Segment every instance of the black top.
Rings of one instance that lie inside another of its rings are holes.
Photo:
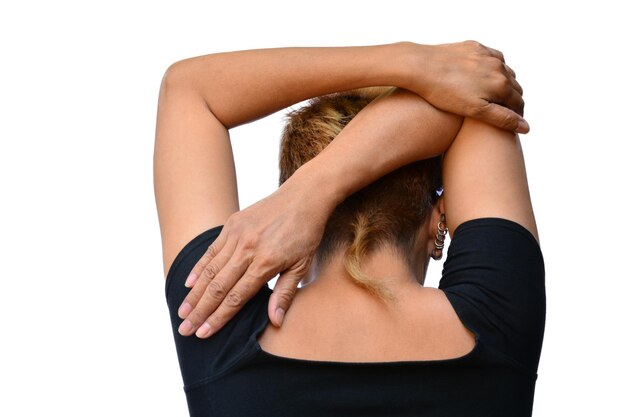
[[[176,313],[188,291],[184,282],[193,267],[220,232],[222,225],[203,232],[186,245],[174,260],[167,279],[166,292],[177,351],[191,416],[446,416],[514,417],[531,415],[537,370],[542,344],[545,320],[544,264],[540,247],[531,233],[517,223],[502,219],[486,218],[468,221],[458,227],[450,246],[439,286],[445,293],[463,324],[476,335],[476,345],[471,352],[460,358],[429,361],[358,363],[315,361],[285,358],[264,352],[256,340],[268,324],[267,305],[271,291],[266,285],[225,327],[208,339],[179,336],[177,329],[181,322]]]

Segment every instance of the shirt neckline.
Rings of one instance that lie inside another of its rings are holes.
[[[343,361],[315,360],[311,359],[290,357],[277,355],[264,350],[259,344],[258,339],[261,334],[270,323],[267,313],[267,303],[265,305],[263,318],[258,326],[251,335],[249,341],[255,354],[278,361],[294,363],[295,364],[322,365],[342,367],[382,367],[387,366],[391,367],[404,366],[425,366],[453,364],[466,362],[477,356],[482,347],[482,343],[480,339],[480,334],[474,329],[462,322],[464,326],[470,330],[475,336],[475,344],[471,351],[461,356],[453,358],[429,360],[403,361],[371,361],[357,362]],[[267,301],[272,290],[266,286],[263,288],[268,292]]]
[[[281,356],[265,351],[255,338],[254,345],[255,353],[259,355],[279,361],[312,365],[320,365],[342,367],[380,367],[424,366],[443,365],[467,362],[477,355],[482,348],[482,344],[479,339],[479,335],[476,335],[475,344],[471,351],[462,356],[454,358],[431,360],[403,361],[371,361],[357,362],[339,361],[317,360]]]

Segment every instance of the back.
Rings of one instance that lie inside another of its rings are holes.
[[[531,414],[535,382],[545,322],[545,297],[543,258],[536,240],[523,226],[505,219],[474,219],[458,226],[451,244],[439,287],[458,316],[458,324],[466,327],[476,335],[475,345],[463,355],[452,359],[384,362],[343,362],[289,358],[266,352],[257,340],[268,326],[267,303],[271,290],[266,287],[225,327],[209,339],[180,336],[176,330],[180,322],[176,310],[188,290],[183,284],[189,272],[219,233],[221,227],[207,230],[187,244],[176,258],[168,276],[166,291],[185,388],[191,415],[231,416],[317,416],[321,415],[398,416],[527,416]],[[351,336],[367,341],[367,328],[362,333]],[[395,342],[405,343],[412,338],[401,335]],[[416,358],[423,346],[416,345]],[[415,333],[425,332],[424,328],[416,328]]]
[[[281,327],[268,326],[258,339],[263,350],[279,356],[324,361],[368,362],[430,360],[447,359],[463,356],[472,350],[475,344],[474,335],[463,326],[443,291],[435,288],[421,287],[417,281],[404,282],[394,290],[396,300],[386,303],[346,277],[333,275],[326,278],[333,282],[315,283],[299,289]]]

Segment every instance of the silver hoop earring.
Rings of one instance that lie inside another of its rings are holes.
[[[434,244],[435,248],[431,253],[431,258],[435,260],[440,260],[443,255],[443,251],[445,243],[445,238],[448,232],[448,229],[445,224],[445,215],[443,212],[440,217],[440,221],[438,222],[436,236]]]

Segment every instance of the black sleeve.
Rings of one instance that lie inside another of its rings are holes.
[[[445,293],[463,323],[471,330],[478,334],[481,343],[507,356],[536,374],[542,346],[546,311],[544,262],[541,250],[534,236],[526,229],[517,223],[500,218],[481,218],[462,223],[456,230],[450,246],[439,286]]]
[[[256,330],[266,325],[267,321],[267,305],[271,291],[267,285],[243,307],[241,311],[234,317],[219,331],[207,339],[201,339],[195,336],[181,336],[178,332],[178,328],[182,321],[178,316],[177,312],[180,305],[190,290],[184,286],[184,282],[191,271],[210,245],[218,236],[223,226],[218,226],[202,233],[189,242],[176,257],[168,274],[165,291],[178,358],[184,383],[186,389],[209,381],[230,369],[252,349],[255,342],[252,337]]]

